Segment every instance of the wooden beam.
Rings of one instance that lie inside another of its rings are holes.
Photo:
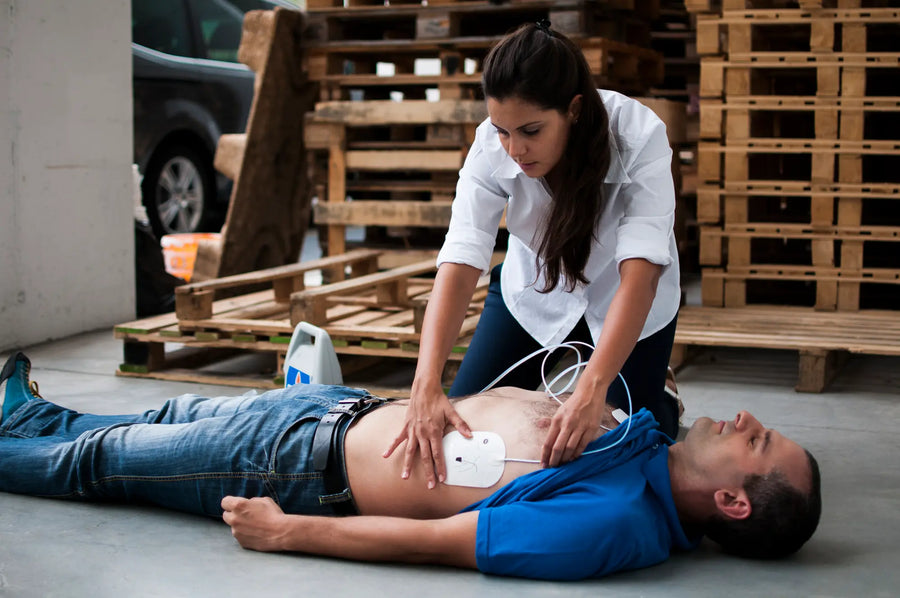
[[[318,224],[330,225],[337,224],[351,226],[415,226],[443,228],[449,226],[451,211],[451,202],[435,202],[390,200],[386,201],[356,201],[341,204],[319,203],[314,207],[314,221]]]
[[[396,170],[455,171],[461,168],[463,161],[463,151],[455,150],[452,151],[345,151],[345,160],[346,170],[391,171]]]
[[[395,124],[457,124],[480,123],[488,116],[484,101],[468,100],[442,100],[435,102],[423,100],[405,100],[401,102],[374,100],[362,102],[344,101],[321,102],[316,104],[314,111],[308,116],[312,122],[331,122],[340,123],[350,126],[365,126]]]

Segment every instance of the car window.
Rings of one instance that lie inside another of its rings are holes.
[[[201,53],[205,58],[222,61],[237,62],[237,56],[240,40],[244,13],[230,2],[223,0],[191,0],[191,7],[192,13],[198,25],[204,47]]]
[[[183,0],[132,0],[132,41],[148,48],[170,54],[189,57],[192,55],[191,48],[191,41],[186,10]]]

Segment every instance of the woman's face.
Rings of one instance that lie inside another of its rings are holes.
[[[580,96],[577,96],[567,113],[563,114],[555,110],[545,110],[533,104],[512,96],[502,101],[491,98],[487,98],[487,108],[491,122],[496,129],[501,143],[506,152],[514,159],[528,176],[534,178],[546,176],[561,161],[567,145],[570,128],[577,118],[577,113],[572,110],[580,105]]]

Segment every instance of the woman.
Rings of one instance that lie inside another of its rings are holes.
[[[485,308],[449,396],[477,393],[510,366],[540,347],[576,339],[596,346],[570,398],[554,413],[542,452],[542,465],[551,467],[576,458],[598,434],[605,403],[627,408],[624,386],[615,377],[621,371],[629,387],[635,410],[647,406],[670,437],[677,433],[677,406],[663,391],[680,299],[678,259],[674,236],[674,187],[670,169],[672,155],[663,123],[646,106],[614,92],[595,89],[587,62],[578,47],[544,22],[524,25],[501,40],[484,61],[483,84],[489,116],[480,126],[460,174],[448,234],[437,260],[439,268],[424,320],[418,362],[404,429],[387,449],[386,457],[406,440],[404,479],[416,454],[435,472],[427,486],[443,481],[442,436],[447,423],[468,437],[471,431],[451,405],[441,386],[441,372],[458,334],[478,278],[487,271],[503,210],[510,236],[505,262],[493,269]],[[540,385],[542,356],[538,356],[504,377],[498,384],[534,389]],[[547,361],[548,372],[565,352],[556,350]]]

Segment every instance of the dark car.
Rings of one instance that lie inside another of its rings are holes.
[[[213,169],[213,155],[220,134],[244,132],[253,96],[254,72],[236,61],[244,13],[250,10],[269,10],[277,6],[297,9],[296,5],[282,0],[132,0],[133,97],[134,101],[134,159],[143,175],[142,194],[149,218],[157,235],[217,229],[221,224],[232,183]]]

